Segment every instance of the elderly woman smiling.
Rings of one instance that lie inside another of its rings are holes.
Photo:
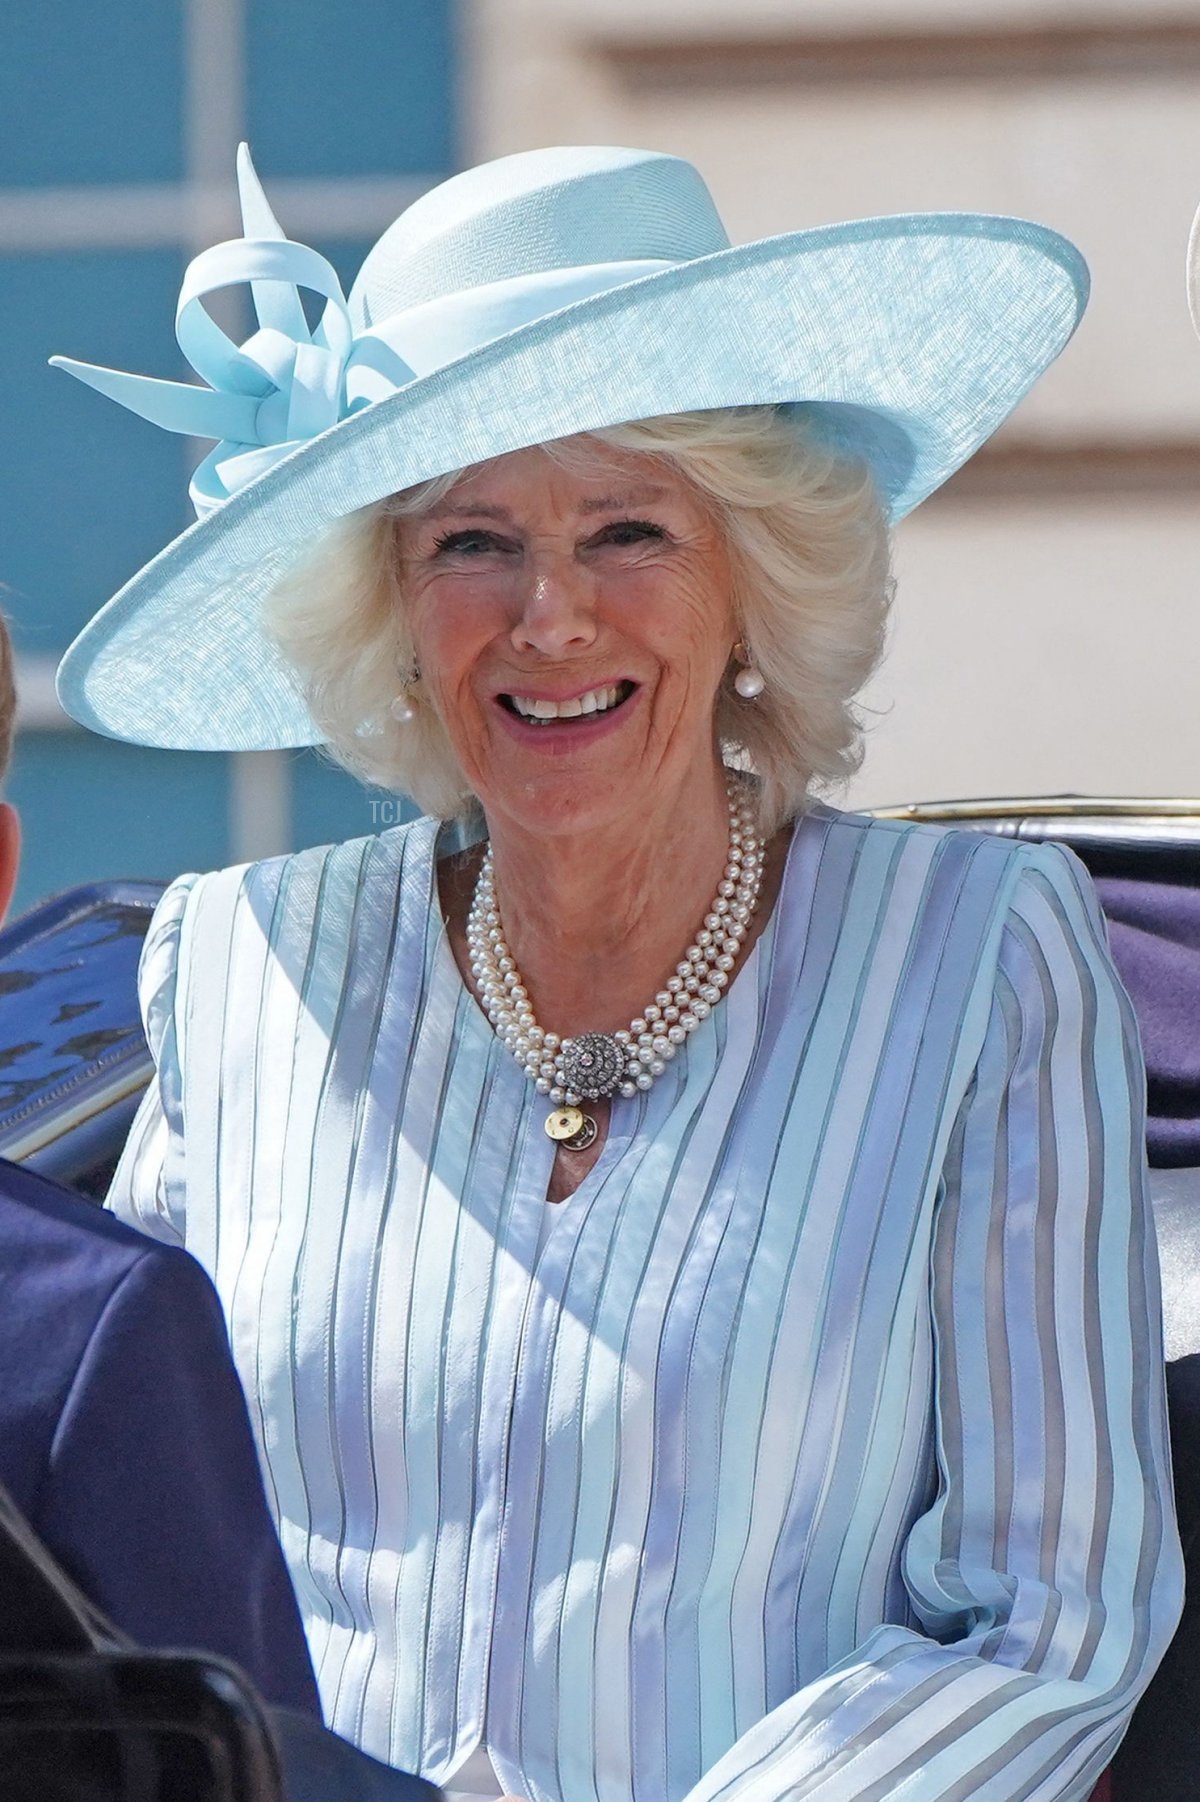
[[[560,1145],[548,1192],[560,1200],[600,1155],[608,1094],[646,1091],[717,1002],[772,910],[789,841],[777,828],[801,810],[811,782],[849,769],[858,731],[848,703],[878,655],[884,621],[889,547],[870,479],[805,447],[794,426],[772,408],[680,415],[514,453],[385,502],[330,533],[317,556],[272,595],[267,616],[275,637],[305,676],[314,714],[328,742],[367,778],[409,793],[437,816],[481,805],[490,842],[441,866],[442,910],[460,969],[555,1111],[547,1120]],[[739,744],[759,775],[753,786],[724,768],[721,743]],[[390,715],[403,727],[364,738],[361,722]],[[594,1032],[598,993],[616,1034]],[[412,674],[397,703],[396,662]],[[539,1026],[530,995],[561,1034]]]
[[[888,527],[992,430],[1070,333],[1082,296],[1080,265],[1058,238],[1013,220],[884,220],[729,250],[693,170],[649,153],[563,150],[514,158],[458,178],[414,206],[369,257],[345,313],[318,259],[281,239],[246,164],[247,241],[189,277],[180,330],[213,390],[129,390],[114,372],[76,371],[180,430],[199,403],[226,440],[196,479],[203,520],[94,621],[63,667],[67,702],[93,725],[155,742],[255,746],[321,741],[366,779],[415,796],[428,817],[383,835],[175,883],[162,903],[143,961],[144,1011],[159,1070],[114,1183],[112,1207],[200,1256],[220,1288],[331,1723],[375,1753],[465,1793],[566,1802],[1085,1798],[1172,1632],[1181,1593],[1165,1442],[1136,1044],[1086,881],[1058,850],[842,814],[815,799],[858,755],[853,697],[879,654],[888,594]],[[253,277],[262,330],[223,363],[189,309],[215,278]],[[287,306],[286,276],[330,297],[318,332]],[[170,683],[149,647],[171,630]]]

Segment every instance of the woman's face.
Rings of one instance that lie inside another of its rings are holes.
[[[595,456],[568,470],[536,448],[504,456],[465,475],[428,511],[398,524],[402,582],[423,690],[444,723],[471,786],[492,822],[501,814],[540,834],[594,828],[623,816],[632,824],[652,822],[668,806],[711,791],[715,746],[713,702],[735,638],[729,561],[722,531],[700,494],[680,473],[644,455],[597,445]]]

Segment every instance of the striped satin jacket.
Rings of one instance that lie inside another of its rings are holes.
[[[460,981],[436,905],[434,823],[179,882],[166,895],[143,956],[144,1011],[159,1070],[113,1185],[117,1212],[198,1255],[221,1293],[331,1725],[379,1756],[439,1781],[484,1744],[504,1787],[535,1802],[1011,1802],[1085,1798],[1173,1630],[1182,1590],[1165,1436],[1154,1246],[1145,1199],[1141,1071],[1128,1003],[1113,977],[1087,881],[1060,850],[815,809],[797,826],[774,916],[722,1002],[648,1094],[616,1101],[604,1154],[576,1194],[546,1220],[547,1111]]]

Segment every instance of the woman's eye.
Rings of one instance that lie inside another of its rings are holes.
[[[503,542],[497,535],[483,529],[465,529],[447,533],[435,540],[435,555],[455,554],[478,555],[504,549]]]
[[[661,527],[649,521],[631,520],[622,520],[613,523],[603,529],[594,542],[626,546],[648,541],[662,540],[667,536]]]

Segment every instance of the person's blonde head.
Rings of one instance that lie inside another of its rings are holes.
[[[805,441],[792,417],[768,406],[682,414],[627,424],[542,447],[548,457],[584,467],[602,463],[608,446],[670,460],[706,498],[725,531],[734,578],[733,611],[766,685],[760,697],[745,701],[733,687],[736,665],[730,664],[718,695],[715,729],[728,761],[753,768],[761,782],[761,825],[766,832],[799,813],[813,789],[831,787],[854,771],[861,755],[861,725],[852,701],[880,656],[890,590],[888,533],[870,475]],[[333,757],[368,783],[409,794],[425,811],[445,818],[469,808],[473,801],[442,723],[414,683],[412,720],[399,722],[388,709],[414,665],[395,543],[398,521],[438,501],[464,473],[457,470],[346,517],[278,584],[267,605],[266,628],[301,678],[311,711]]]

